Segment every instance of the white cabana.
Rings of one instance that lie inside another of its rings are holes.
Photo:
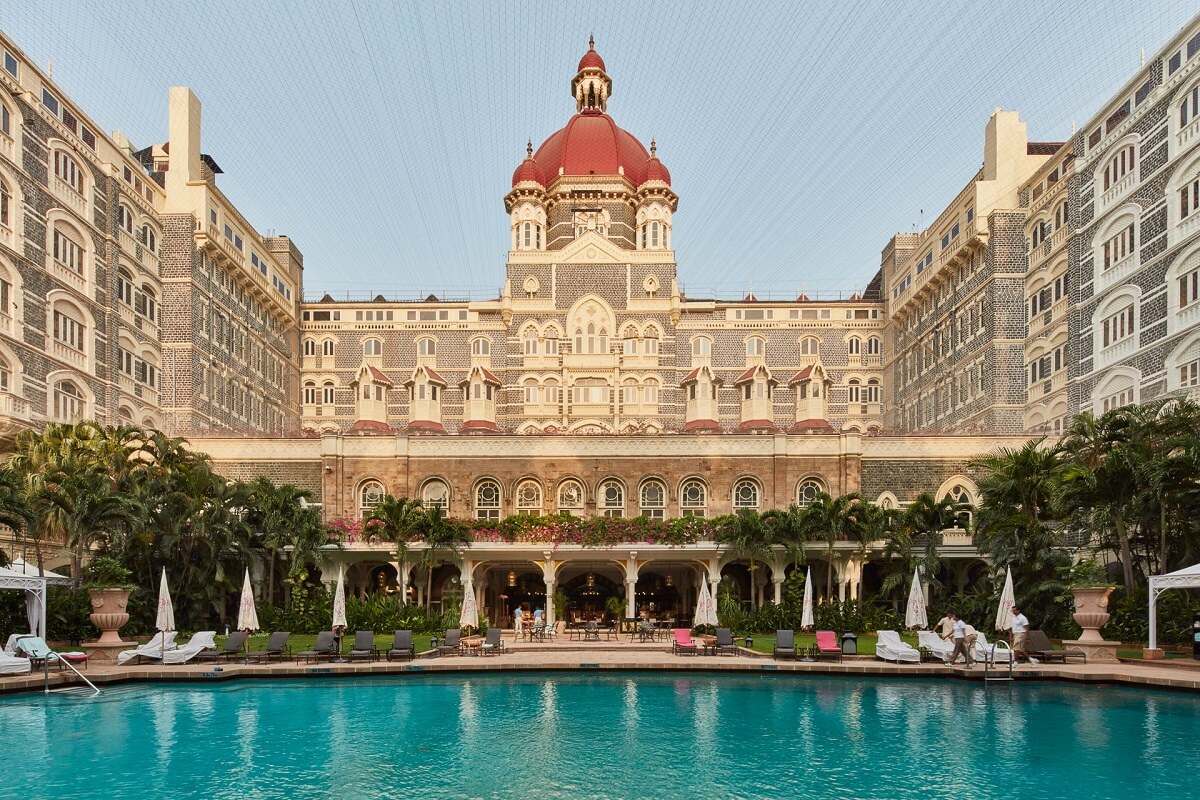
[[[46,631],[46,594],[48,585],[70,585],[70,578],[46,571],[39,576],[36,566],[26,565],[23,561],[18,561],[8,568],[0,567],[0,590],[8,589],[24,591],[26,595],[26,608],[30,631],[44,639]]]
[[[1169,589],[1188,588],[1200,588],[1200,564],[1198,564],[1163,575],[1149,577],[1149,650],[1157,649],[1157,629],[1156,606],[1158,597],[1165,591]]]

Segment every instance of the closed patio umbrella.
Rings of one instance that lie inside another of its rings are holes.
[[[344,629],[348,626],[346,618],[346,602],[343,571],[339,567],[339,573],[333,600],[332,617],[332,625],[335,629],[339,627]]]
[[[811,576],[811,566],[807,570],[803,600],[803,605],[801,625],[801,629],[807,630],[813,628],[815,624],[813,609],[813,594]]]
[[[156,623],[156,629],[160,632],[166,632],[175,630],[175,623],[172,599],[169,591],[166,573],[164,566],[161,576]],[[165,637],[162,637],[163,645],[163,651],[165,652]]]
[[[472,628],[478,627],[478,606],[475,591],[473,585],[468,581],[463,588],[463,601],[459,621],[460,628],[467,628],[469,637]]]
[[[1012,626],[1012,608],[1015,604],[1015,596],[1011,568],[1007,568],[1005,581],[997,611],[995,625],[995,630],[1000,631],[1009,630]]]
[[[250,632],[258,631],[260,627],[248,569],[246,569],[239,607],[237,625],[238,630]]]
[[[928,625],[926,604],[919,577],[919,570],[915,569],[906,609],[905,626],[910,629],[925,629]]]
[[[693,625],[696,629],[702,626],[716,626],[718,622],[715,601],[709,589],[708,580],[702,579],[701,587],[697,602]]]

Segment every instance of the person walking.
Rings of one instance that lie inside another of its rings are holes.
[[[940,619],[938,621],[935,625],[939,630],[939,634],[943,639],[947,639],[951,633],[953,625],[952,614],[948,613]]]
[[[951,634],[943,638],[953,639],[954,648],[946,665],[951,666],[955,664],[960,653],[964,656],[967,668],[973,668],[972,654],[967,642],[967,625],[955,613],[951,613],[947,616],[952,620]]]
[[[1025,649],[1025,644],[1027,636],[1029,621],[1015,604],[1012,608],[1012,620],[1011,624],[1012,638],[1012,648],[1014,656],[1017,660],[1024,659],[1029,660]]]

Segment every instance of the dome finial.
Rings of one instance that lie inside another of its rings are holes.
[[[589,51],[595,51],[594,40],[594,34],[589,33]]]
[[[656,139],[652,138],[650,149],[651,158],[656,158]]]
[[[527,158],[532,158],[532,142],[530,138],[527,142]]]

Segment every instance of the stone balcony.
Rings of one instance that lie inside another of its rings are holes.
[[[1182,128],[1176,135],[1176,153],[1181,153],[1194,144],[1200,135],[1200,116],[1196,116],[1190,123]]]
[[[12,228],[4,224],[0,224],[0,246],[4,246],[11,250],[15,250],[15,234]]]
[[[86,198],[78,192],[69,184],[53,174],[50,179],[52,192],[66,207],[72,210],[85,220],[90,222],[87,211],[88,205]]]
[[[7,157],[10,161],[15,162],[15,142],[13,138],[0,132],[0,156]]]
[[[85,369],[87,360],[85,353],[79,351],[60,341],[53,340],[52,347],[52,351],[55,357],[72,366],[81,369]]]
[[[1132,170],[1120,180],[1113,184],[1099,196],[1099,208],[1101,212],[1108,210],[1122,201],[1136,182],[1136,170]]]
[[[0,392],[0,436],[9,436],[21,430],[31,427],[35,420],[31,405],[27,400],[9,392]]]
[[[72,270],[68,267],[51,257],[50,260],[50,271],[52,275],[65,284],[81,294],[87,296],[87,283],[84,276]]]
[[[1100,369],[1116,363],[1133,354],[1137,348],[1137,342],[1138,336],[1136,334],[1128,336],[1124,339],[1109,346],[1098,350],[1095,357],[1095,369]]]

